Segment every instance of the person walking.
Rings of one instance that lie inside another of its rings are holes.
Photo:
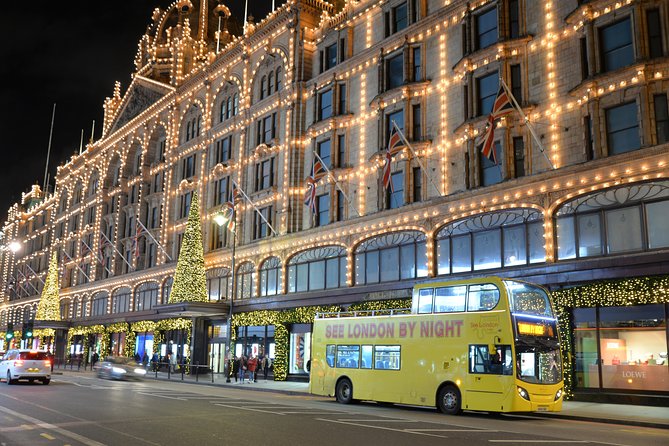
[[[238,382],[239,378],[240,363],[241,359],[240,357],[235,357],[233,362],[232,363],[232,374],[234,377],[236,383]]]
[[[252,356],[248,361],[249,381],[250,382],[257,382],[257,378],[256,373],[258,365],[258,359],[256,356]]]
[[[239,365],[239,373],[240,383],[244,383],[245,375],[246,375],[247,365],[246,357],[243,354],[240,358]]]
[[[170,354],[170,358],[169,362],[173,373],[176,373],[177,369],[177,359],[176,355],[172,354]]]

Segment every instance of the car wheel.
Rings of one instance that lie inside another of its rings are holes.
[[[350,404],[353,400],[353,394],[352,385],[349,379],[343,378],[337,383],[335,395],[338,402],[344,404]]]
[[[42,380],[42,384],[44,385],[48,385],[50,383],[50,379],[46,378]]]
[[[6,381],[7,385],[11,385],[14,384],[14,380],[11,379],[11,372],[9,371],[7,372]]]
[[[437,399],[437,407],[442,413],[450,415],[458,415],[461,411],[461,396],[459,390],[454,385],[448,385],[441,388],[439,391]]]

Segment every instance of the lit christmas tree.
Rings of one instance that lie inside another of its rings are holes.
[[[57,253],[53,251],[48,272],[36,313],[35,320],[57,321],[61,321],[60,313],[59,290],[59,279]]]
[[[186,302],[207,302],[208,298],[204,260],[202,233],[199,211],[198,194],[193,193],[187,225],[184,233],[175,273],[172,290],[169,299],[169,303]]]

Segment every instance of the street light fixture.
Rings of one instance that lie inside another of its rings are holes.
[[[22,246],[20,242],[16,241],[13,241],[9,243],[8,248],[11,252],[16,253],[20,250]]]
[[[231,334],[232,327],[231,322],[235,289],[235,259],[236,237],[236,227],[231,230],[233,239],[232,240],[231,267],[230,271],[231,283],[231,289],[229,307],[229,311],[227,321],[227,340],[224,370],[226,371],[226,383],[231,382],[230,374],[231,374],[232,347],[231,342],[232,337]],[[230,218],[234,218],[234,212],[230,215],[219,211],[213,218],[215,222],[220,228],[228,225]]]

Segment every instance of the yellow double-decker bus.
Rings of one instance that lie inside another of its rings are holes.
[[[412,308],[403,310],[321,313],[317,315],[313,325],[310,388],[312,394],[334,396],[341,403],[363,400],[436,407],[446,414],[457,414],[464,410],[501,412],[561,411],[563,391],[562,365],[556,319],[548,293],[542,287],[519,281],[488,277],[484,278],[448,282],[434,281],[416,285],[413,291]]]

